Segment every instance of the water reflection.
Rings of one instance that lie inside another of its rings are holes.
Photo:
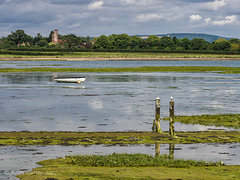
[[[169,150],[168,154],[170,159],[174,159],[174,154],[175,144],[169,144]],[[155,157],[158,157],[160,154],[160,150],[161,144],[155,144]]]
[[[175,100],[175,115],[181,115],[215,114],[224,113],[239,113],[240,102],[238,100],[240,97],[239,84],[240,86],[240,75],[226,75],[210,73],[108,73],[82,73],[86,78],[85,84],[73,84],[57,83],[52,80],[53,73],[10,73],[8,74],[0,74],[0,131],[19,131],[23,130],[34,131],[151,131],[152,124],[154,116],[154,101],[156,97],[160,97],[161,101],[161,117],[168,117],[169,96],[174,96]],[[175,123],[175,131],[193,131],[213,129],[215,127],[208,127],[197,125],[186,125]],[[163,131],[168,131],[168,122],[161,121],[161,126]],[[76,75],[76,73],[70,73],[67,75]]]
[[[124,145],[92,145],[84,146],[80,145],[74,146],[61,146],[57,145],[47,146],[39,146],[41,145],[33,146],[0,146],[0,179],[17,179],[13,177],[18,174],[23,173],[32,169],[38,166],[40,166],[35,163],[47,159],[51,159],[60,157],[64,157],[67,155],[77,155],[75,154],[87,155],[94,154],[105,155],[113,153],[138,153],[149,154],[155,156],[162,154],[169,154],[173,158],[177,159],[196,160],[202,160],[207,161],[218,162],[221,160],[227,165],[240,165],[240,143],[228,144],[217,144],[211,143],[209,144],[158,144]]]

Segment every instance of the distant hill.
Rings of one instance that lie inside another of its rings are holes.
[[[176,37],[177,39],[181,39],[188,38],[190,40],[194,39],[195,38],[201,38],[209,42],[212,42],[220,38],[223,38],[227,40],[231,39],[232,38],[228,38],[215,35],[204,34],[196,33],[171,33],[169,34],[158,34],[155,36],[162,36],[160,37],[166,36],[170,36],[171,38]],[[136,36],[142,37],[146,37],[149,35],[138,35]]]

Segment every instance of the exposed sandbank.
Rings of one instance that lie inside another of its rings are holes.
[[[160,58],[162,57],[156,58],[106,58],[84,58],[86,57],[81,58],[75,57],[77,58],[65,57],[24,57],[20,58],[10,57],[0,57],[0,60],[3,61],[23,61],[30,60],[28,61],[39,60],[50,60],[57,61],[55,60],[64,61],[232,61],[230,60],[240,61],[240,58],[200,58]]]

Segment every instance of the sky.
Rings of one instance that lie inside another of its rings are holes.
[[[57,28],[60,35],[65,35],[72,33],[78,36],[85,36],[96,37],[102,35],[120,34],[125,33],[129,35],[151,35],[175,33],[202,33],[216,35],[233,38],[240,38],[240,0],[0,0],[0,37],[5,37],[13,31],[20,29],[24,30],[26,34],[30,35],[34,37],[39,33],[45,37],[49,36],[50,32]]]

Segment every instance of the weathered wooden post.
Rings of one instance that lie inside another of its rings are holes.
[[[152,128],[154,132],[158,132],[161,133],[162,131],[161,132],[160,121],[160,99],[158,96],[155,100],[155,118],[153,122],[153,128]]]
[[[171,97],[171,100],[169,104],[169,119],[170,117],[169,122],[169,133],[171,137],[175,136],[174,125],[174,104],[173,97]]]

